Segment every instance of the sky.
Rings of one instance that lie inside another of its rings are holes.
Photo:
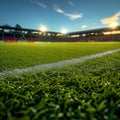
[[[38,30],[42,26],[46,26],[48,31],[59,32],[64,29],[68,32],[82,31],[87,30],[101,28],[107,27],[112,23],[116,23],[120,26],[120,0],[0,0],[0,25],[5,25],[7,24],[14,27],[17,24],[24,28],[36,29]]]

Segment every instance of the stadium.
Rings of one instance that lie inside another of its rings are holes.
[[[7,26],[0,26],[0,42],[89,42],[93,41],[95,42],[116,41],[120,41],[120,26],[116,26],[115,28],[110,27],[106,28],[95,29],[83,31],[72,32],[64,34],[64,33],[57,32],[45,31],[37,30],[33,29],[21,28],[21,26],[19,25],[15,27],[11,27],[6,25]]]
[[[120,117],[119,113],[120,113],[120,70],[120,26],[113,28],[104,28],[82,31],[66,33],[66,34],[55,32],[46,31],[44,32],[39,30],[29,29],[18,27],[0,26],[0,92],[0,119],[3,120],[46,120],[60,120],[58,119],[75,120],[79,119],[82,120],[108,120],[118,120]]]
[[[47,0],[0,0],[0,120],[120,120],[120,0]]]

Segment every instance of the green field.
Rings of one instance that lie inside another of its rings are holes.
[[[9,76],[5,78],[0,78],[0,119],[3,120],[7,119],[8,120],[89,120],[119,120],[120,118],[120,60],[120,52],[98,58],[89,60],[81,63],[68,66],[59,69],[49,70],[29,74],[24,74],[19,76],[15,75]]]
[[[94,58],[86,61],[75,64],[69,65],[59,68],[50,69],[41,71],[37,71],[32,73],[26,73],[18,75],[11,75],[3,77],[0,77],[0,120],[119,120],[120,118],[120,51],[115,53],[109,54],[98,58]],[[116,42],[96,43],[51,43],[29,44],[0,44],[0,70],[11,70],[15,68],[20,68],[34,65],[64,60],[92,54],[114,49],[120,48],[120,43]]]
[[[64,60],[81,57],[82,56],[88,55],[105,51],[109,50],[114,49],[120,48],[120,42],[112,42],[96,43],[93,42],[89,43],[47,43],[29,44],[25,43],[9,44],[11,43],[7,44],[1,43],[0,46],[0,71],[5,70],[11,70],[17,68],[22,68],[39,64],[55,62],[59,61]]]

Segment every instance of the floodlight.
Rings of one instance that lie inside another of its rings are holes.
[[[47,27],[43,25],[40,26],[40,31],[42,32],[46,32],[47,31]]]
[[[61,32],[62,34],[66,34],[67,32],[67,30],[66,29],[62,29]]]
[[[112,22],[114,23],[111,23],[109,27],[114,28],[115,28],[119,25],[118,24],[117,22]]]

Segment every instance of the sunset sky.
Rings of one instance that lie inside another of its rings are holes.
[[[69,32],[86,30],[91,29],[101,28],[110,26],[111,24],[116,23],[120,26],[120,0],[0,0],[0,25],[3,25],[7,24],[13,26],[17,24],[21,25],[24,28],[36,29],[40,29],[41,25],[46,27],[48,31],[53,31],[60,32],[63,28],[65,31],[65,29]]]

